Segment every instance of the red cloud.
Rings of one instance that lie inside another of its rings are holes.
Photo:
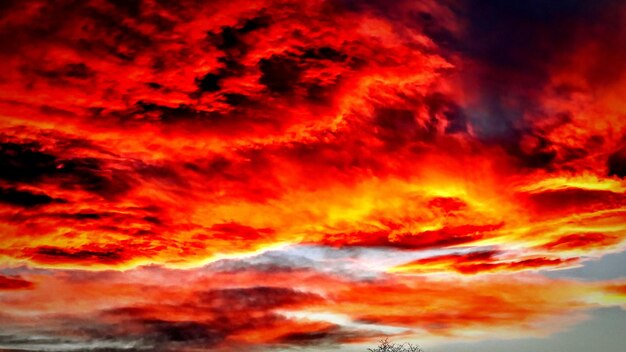
[[[568,258],[564,259],[558,258],[533,257],[513,258],[498,258],[499,251],[486,251],[484,252],[475,252],[467,254],[454,254],[427,258],[418,260],[398,266],[391,270],[395,272],[424,273],[455,271],[464,274],[477,274],[490,272],[532,270],[539,268],[549,268],[570,265],[577,262],[577,258]]]
[[[184,340],[224,349],[261,344],[290,345],[363,341],[380,334],[372,322],[394,329],[420,327],[435,334],[452,336],[467,329],[530,327],[545,318],[584,311],[615,290],[589,283],[546,280],[530,272],[562,268],[623,249],[626,239],[626,123],[623,99],[626,95],[624,5],[581,1],[565,9],[547,2],[537,9],[527,3],[448,1],[339,1],[331,0],[195,1],[93,0],[78,2],[27,0],[1,6],[0,47],[4,75],[0,81],[0,262],[4,319],[23,328],[18,309],[48,321],[61,338],[96,340],[105,325],[122,341],[147,341],[183,350]],[[233,270],[203,275],[205,264],[228,258],[235,261],[287,245],[288,250],[311,248],[310,253],[284,263],[237,264]],[[93,320],[104,323],[89,337],[62,329]],[[329,312],[325,320],[293,318],[304,312]],[[369,251],[388,255],[365,264],[358,255]],[[441,283],[419,278],[422,273],[447,279]],[[356,276],[351,265],[371,270]],[[352,253],[355,257],[335,259],[335,253]],[[351,278],[319,274],[328,270]],[[31,274],[11,277],[22,269]]]
[[[4,312],[3,321],[10,326],[30,331],[14,312],[20,312],[39,317],[56,336],[72,341],[86,332],[92,340],[108,331],[106,336],[123,341],[135,341],[146,348],[158,342],[166,348],[208,346],[219,349],[246,348],[259,344],[288,346],[321,343],[356,343],[371,340],[378,335],[377,329],[385,327],[407,335],[410,329],[420,328],[432,334],[453,338],[463,335],[466,329],[504,332],[514,327],[519,336],[544,334],[542,323],[560,321],[550,329],[557,330],[569,325],[566,320],[557,320],[563,316],[582,318],[582,312],[606,303],[586,301],[594,297],[611,297],[623,290],[619,282],[590,283],[548,279],[531,275],[520,277],[492,275],[488,281],[478,277],[465,280],[389,276],[361,281],[351,281],[310,271],[268,271],[245,270],[222,272],[206,268],[191,270],[172,270],[146,267],[123,272],[58,271],[51,275],[33,275],[38,284],[30,290],[9,292],[6,300],[0,304]],[[80,332],[71,326],[79,321],[89,330]],[[492,253],[475,254],[475,260],[492,257]],[[68,299],[75,303],[67,306]]]
[[[0,290],[11,290],[30,289],[34,287],[34,284],[31,282],[23,279],[19,277],[12,277],[0,275]]]

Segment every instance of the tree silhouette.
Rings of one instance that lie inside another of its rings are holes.
[[[406,343],[398,344],[390,342],[387,338],[380,340],[379,345],[375,349],[369,348],[368,349],[369,352],[425,352],[418,346],[410,343]]]

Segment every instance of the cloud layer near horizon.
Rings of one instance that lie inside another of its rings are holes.
[[[3,325],[14,327],[15,334],[0,335],[0,346],[25,346],[36,351],[39,336],[46,336],[46,345],[118,349],[162,346],[164,350],[340,344],[369,341],[387,333],[409,336],[482,336],[514,326],[532,336],[551,333],[567,325],[562,317],[603,306],[623,304],[624,281],[585,282],[549,279],[536,272],[579,266],[588,260],[623,251],[626,235],[626,90],[625,7],[618,1],[562,1],[559,5],[537,0],[507,4],[495,1],[398,2],[393,5],[375,1],[39,1],[31,0],[0,5],[0,55],[4,64],[0,85],[0,284]],[[290,255],[292,248],[302,248],[310,257]],[[225,261],[238,270],[214,266]]]

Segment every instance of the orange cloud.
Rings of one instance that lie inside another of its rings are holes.
[[[395,267],[391,269],[392,272],[425,273],[430,273],[454,271],[464,274],[474,274],[490,272],[507,271],[533,270],[544,267],[552,268],[555,267],[567,266],[577,262],[577,258],[569,258],[565,259],[557,258],[533,257],[511,258],[498,258],[498,251],[485,251],[483,252],[474,252],[467,254],[454,254],[427,258],[418,260]]]
[[[592,283],[547,279],[533,274],[516,278],[509,275],[495,275],[488,279],[455,280],[427,279],[423,277],[388,276],[373,280],[351,281],[310,271],[278,270],[264,272],[256,270],[216,271],[208,267],[194,270],[173,270],[154,267],[144,267],[123,272],[58,271],[54,273],[26,275],[37,285],[29,291],[8,291],[1,305],[7,322],[16,330],[28,334],[35,326],[24,322],[20,323],[19,314],[38,316],[59,336],[80,343],[77,329],[64,327],[69,323],[83,321],[91,330],[93,340],[106,328],[116,339],[134,341],[144,347],[160,342],[166,347],[208,345],[224,349],[262,344],[275,345],[292,345],[328,342],[357,343],[373,339],[384,329],[407,336],[463,338],[467,329],[505,332],[515,326],[517,333],[511,337],[543,335],[573,323],[562,316],[584,318],[584,312],[595,307],[619,304],[613,296],[621,291],[621,282]]]
[[[37,315],[83,349],[99,348],[105,328],[113,327],[117,343],[162,343],[184,351],[185,341],[227,349],[235,346],[332,344],[364,341],[388,331],[414,336],[421,330],[437,335],[462,336],[462,332],[519,326],[530,334],[539,334],[546,319],[581,313],[600,305],[598,296],[620,305],[621,282],[593,283],[545,279],[536,272],[568,268],[624,250],[626,243],[626,134],[624,22],[626,7],[615,2],[556,4],[450,1],[397,2],[324,0],[202,1],[89,0],[80,3],[30,0],[1,5],[0,54],[4,66],[0,89],[0,285],[4,320],[30,336],[38,332],[20,317]],[[94,319],[93,335],[62,330]],[[237,268],[203,274],[218,264]]]

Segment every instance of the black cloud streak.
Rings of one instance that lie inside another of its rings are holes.
[[[207,33],[210,42],[218,49],[225,53],[219,60],[224,66],[216,70],[206,73],[204,76],[196,78],[195,82],[199,90],[194,96],[198,93],[210,93],[222,90],[221,84],[222,80],[229,77],[238,76],[244,68],[238,61],[248,50],[248,45],[244,38],[250,33],[270,26],[271,20],[270,16],[261,15],[245,20],[239,27],[227,26],[223,26],[218,33],[212,32]]]
[[[95,260],[102,263],[111,262],[117,262],[123,260],[124,249],[120,247],[109,250],[95,251],[97,250],[88,250],[82,249],[73,251],[55,247],[46,246],[36,248],[33,253],[37,259],[57,259],[70,260],[74,262],[87,261]]]
[[[7,181],[31,183],[40,180],[43,176],[53,174],[57,171],[57,160],[54,156],[39,150],[39,145],[32,143],[25,143],[21,144],[11,143],[2,143],[0,146],[0,168],[4,171],[0,174],[0,178]]]
[[[626,147],[613,153],[609,156],[607,161],[608,173],[609,176],[616,176],[622,178],[626,178]]]
[[[0,188],[0,203],[3,203],[27,208],[50,204],[56,201],[61,203],[61,200],[57,200],[53,198],[46,194],[40,193],[32,193],[28,191],[24,191],[13,188]]]
[[[348,331],[346,331],[336,326],[332,326],[325,329],[315,331],[297,332],[286,334],[277,338],[274,342],[274,344],[292,346],[309,346],[313,345],[318,346],[327,345],[331,346],[339,342],[352,340],[367,336],[367,334]]]
[[[272,55],[271,57],[262,59],[259,62],[259,68],[261,72],[261,76],[259,82],[267,87],[270,92],[277,93],[287,93],[293,91],[300,81],[302,74],[304,70],[296,59],[288,55]]]
[[[141,330],[141,335],[145,345],[157,345],[159,350],[168,351],[184,348],[215,347],[232,335],[254,330],[292,323],[288,319],[274,313],[273,309],[317,301],[323,299],[318,295],[281,287],[258,286],[238,288],[218,289],[195,293],[195,299],[176,306],[123,307],[101,312],[109,318],[119,319],[122,326],[138,326]],[[331,327],[326,330],[315,332],[296,332],[287,334],[276,339],[275,344],[301,345],[343,336],[339,327]],[[182,312],[190,310],[201,310],[213,318],[200,321],[171,321],[159,319],[141,318],[141,316],[150,316],[153,309],[174,309]],[[129,339],[138,337],[124,334],[131,329],[120,329],[118,339]]]
[[[211,42],[219,49],[226,52],[232,52],[234,51],[240,54],[245,52],[247,48],[244,38],[248,33],[269,27],[271,24],[271,19],[269,16],[262,15],[245,20],[239,27],[227,26],[223,26],[219,33],[208,32],[208,36]]]
[[[223,333],[215,328],[210,324],[192,321],[174,322],[162,320],[145,320],[140,322],[149,330],[148,335],[152,337],[157,343],[173,343],[174,345],[169,348],[164,346],[167,350],[179,343],[187,346],[192,345],[207,347],[213,346],[222,341],[225,337]]]
[[[59,184],[66,189],[80,188],[106,198],[122,194],[131,189],[133,183],[128,175],[118,170],[105,167],[105,161],[95,158],[74,158],[64,159],[43,150],[42,146],[36,143],[7,143],[0,143],[0,167],[3,171],[0,175],[0,179],[15,184],[23,184],[34,185],[50,182]],[[47,195],[33,194],[27,194],[23,191],[12,189],[4,189],[1,194],[5,202],[27,206],[51,203],[53,199]]]

